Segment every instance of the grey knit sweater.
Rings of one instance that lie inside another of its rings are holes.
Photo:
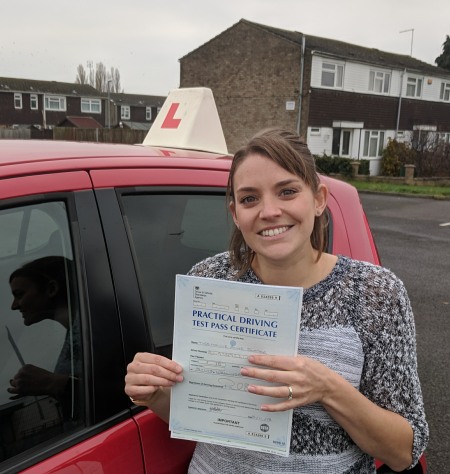
[[[387,269],[340,256],[332,272],[322,281],[304,291],[298,352],[321,362],[340,374],[369,399],[378,405],[401,415],[410,422],[414,433],[413,464],[417,463],[428,442],[428,428],[425,418],[422,396],[417,371],[414,322],[409,300],[403,283]],[[189,474],[234,473],[355,473],[362,474],[375,472],[374,460],[355,445],[348,435],[327,413],[318,403],[294,409],[290,454],[288,458],[258,452],[202,443],[198,443],[189,469]],[[194,275],[235,281],[237,272],[230,264],[228,252],[207,259],[195,265],[189,273]],[[262,283],[251,270],[238,280],[250,283]]]

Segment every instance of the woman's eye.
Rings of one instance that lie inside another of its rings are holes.
[[[240,201],[241,204],[248,204],[252,203],[257,199],[253,196],[245,196],[241,198]]]
[[[294,189],[284,189],[281,191],[281,195],[286,196],[288,196],[296,194],[298,192]]]

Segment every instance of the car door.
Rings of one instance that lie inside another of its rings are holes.
[[[174,283],[176,273],[186,273],[197,261],[226,249],[232,221],[226,218],[225,189],[228,173],[224,171],[198,171],[170,169],[137,169],[121,171],[113,176],[111,172],[98,170],[92,173],[94,185],[98,185],[96,196],[105,233],[120,311],[126,359],[130,362],[137,351],[151,351],[170,357],[172,346]],[[133,407],[134,419],[139,427],[146,472],[174,474],[186,473],[195,443],[171,438],[167,425],[155,416],[150,410]],[[132,256],[139,284],[130,286],[124,255],[130,252]],[[120,220],[124,223],[123,231],[117,232]],[[133,304],[145,309],[139,313],[138,308],[132,309]]]
[[[131,417],[129,401],[122,391],[125,366],[119,317],[109,262],[96,203],[88,174],[83,171],[2,179],[0,189],[0,290],[2,306],[2,324],[0,330],[0,472],[84,472],[90,470],[115,473],[120,466],[123,472],[143,473],[144,468],[137,425]],[[24,303],[15,304],[10,285],[10,275],[30,264],[35,265],[33,271],[46,280],[49,272],[41,265],[49,260],[62,261],[66,297],[65,324],[48,309],[34,322],[28,325]],[[43,384],[37,373],[51,379],[65,380],[64,389],[56,392],[49,389],[50,383]],[[25,389],[25,376],[35,381],[33,388],[28,388],[26,393],[10,393],[7,389]]]

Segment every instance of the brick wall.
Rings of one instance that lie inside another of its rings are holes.
[[[212,89],[217,106],[229,151],[233,152],[248,140],[253,134],[266,127],[279,126],[296,129],[298,117],[298,102],[299,96],[301,47],[297,44],[245,23],[238,23],[180,60],[180,87],[208,87]],[[295,101],[295,110],[286,110],[286,101]]]

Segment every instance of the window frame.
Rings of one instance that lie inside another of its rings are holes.
[[[450,132],[437,132],[436,134],[437,140],[446,143],[450,143]]]
[[[80,109],[82,113],[101,114],[102,112],[102,103],[101,99],[91,98],[81,98],[80,103]]]
[[[124,120],[130,120],[131,114],[131,109],[129,105],[121,105],[121,119]]]
[[[321,86],[323,87],[335,89],[342,89],[344,84],[344,64],[338,62],[332,61],[322,61],[321,68]],[[332,77],[333,85],[326,83],[325,77]]]
[[[384,148],[385,136],[385,132],[381,130],[364,130],[363,157],[368,158],[377,158],[381,157]],[[376,154],[373,154],[373,146],[376,150]]]
[[[423,86],[424,82],[423,77],[415,76],[409,76],[407,77],[405,94],[406,97],[417,98],[421,98],[422,96],[423,90]]]
[[[30,94],[30,110],[38,110],[39,105],[38,96],[37,94]]]
[[[19,110],[23,108],[23,101],[22,94],[20,93],[14,93],[14,108],[17,110]]]
[[[146,106],[146,121],[151,121],[152,119],[152,107],[148,106]]]
[[[369,73],[369,91],[378,94],[389,94],[391,81],[391,73],[386,71],[371,69]],[[379,87],[376,86],[379,85]]]
[[[440,100],[444,101],[445,102],[450,102],[450,82],[442,81],[441,83],[440,96]]]
[[[54,112],[63,112],[67,111],[67,101],[65,96],[51,95],[45,95],[44,100],[44,107],[45,111]],[[52,104],[57,105],[57,107],[52,107]]]

